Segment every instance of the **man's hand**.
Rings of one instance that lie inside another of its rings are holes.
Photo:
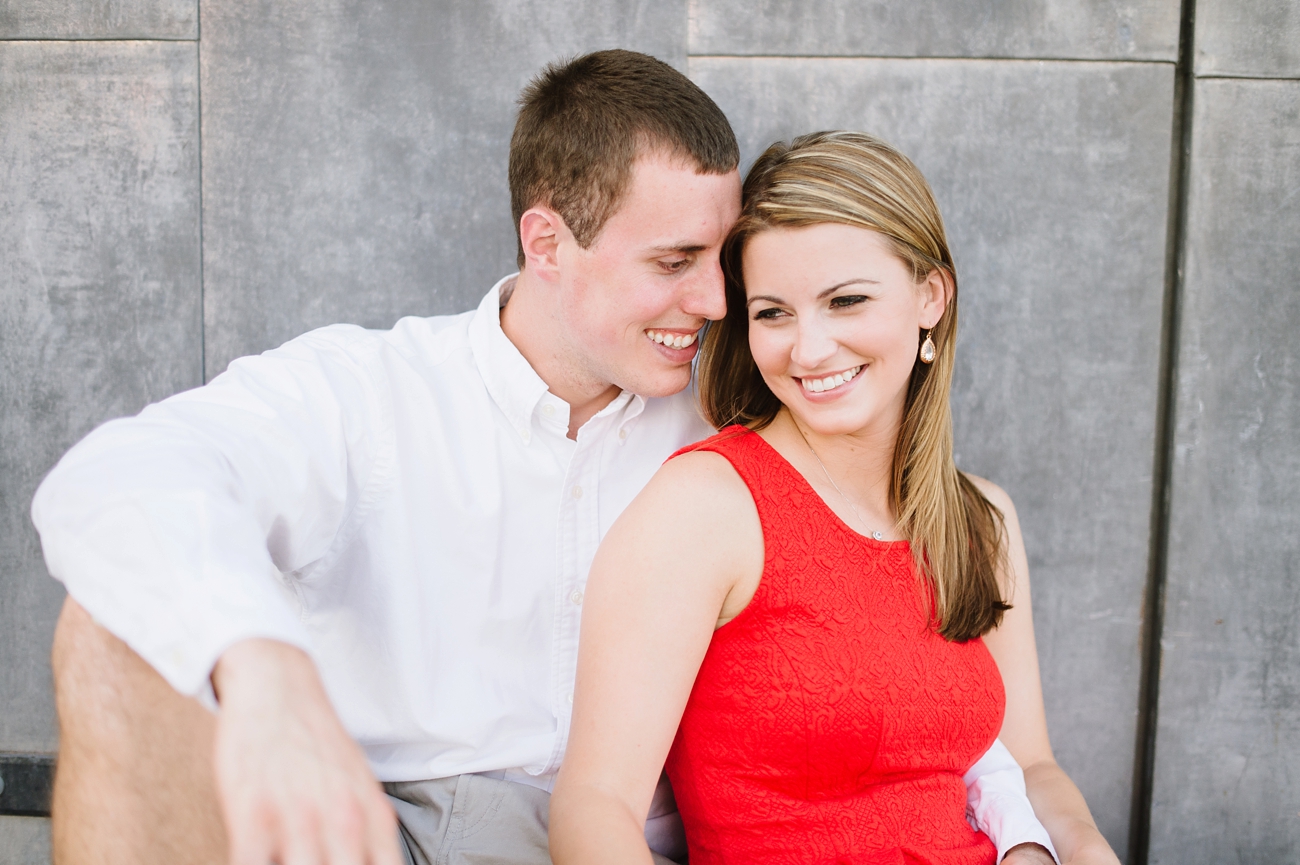
[[[227,830],[231,865],[402,865],[394,813],[356,743],[346,733],[328,701],[314,665],[301,650],[270,640],[247,640],[228,649],[212,673],[221,708],[216,731],[215,764],[218,793]]]
[[[1036,843],[1027,843],[1017,845],[1009,850],[1002,860],[1003,865],[1056,865],[1055,861],[1047,849]]]

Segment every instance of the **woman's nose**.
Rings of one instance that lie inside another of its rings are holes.
[[[815,317],[807,318],[801,317],[796,332],[795,342],[792,352],[792,360],[804,370],[813,371],[835,354],[837,344],[825,326]]]

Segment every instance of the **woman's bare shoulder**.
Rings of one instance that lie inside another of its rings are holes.
[[[671,543],[675,556],[699,557],[696,562],[710,561],[730,572],[738,561],[748,562],[751,550],[759,549],[758,560],[761,569],[762,533],[757,511],[748,487],[727,458],[715,452],[700,450],[678,455],[665,463],[619,519],[610,533],[622,539],[630,532],[643,539],[654,538],[661,549],[665,542]]]
[[[999,581],[1002,587],[1004,600],[1014,605],[1016,596],[1027,598],[1028,586],[1028,566],[1022,533],[1015,507],[1009,494],[998,485],[982,477],[964,473],[989,502],[1001,512],[1004,522],[1005,536],[1006,567],[1000,571]]]
[[[1013,518],[1015,513],[1014,503],[1008,493],[998,485],[987,479],[967,472],[963,472],[964,476],[973,483],[976,488],[983,494],[988,501],[996,507],[1009,519]]]
[[[588,594],[598,603],[608,589],[621,605],[633,598],[671,598],[663,606],[648,606],[640,611],[658,610],[676,623],[697,613],[714,624],[727,619],[748,600],[761,577],[764,560],[762,529],[755,506],[746,486],[725,456],[700,450],[680,455],[666,462],[611,526],[598,548],[590,573]],[[743,587],[749,594],[742,598],[736,587]]]
[[[640,498],[671,503],[671,510],[682,516],[705,519],[710,522],[734,513],[736,509],[753,510],[752,498],[746,484],[726,457],[714,451],[698,450],[681,454],[665,462],[652,478]]]
[[[671,458],[661,466],[655,477],[672,477],[684,479],[688,483],[693,483],[692,479],[697,477],[701,488],[748,492],[746,486],[729,459],[721,453],[711,450],[700,449],[685,452]]]

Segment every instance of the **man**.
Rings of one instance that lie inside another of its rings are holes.
[[[668,65],[632,52],[607,50],[547,69],[524,93],[511,149],[510,181],[521,272],[493,286],[475,312],[401,322],[385,333],[338,325],[313,332],[261,356],[239,360],[213,382],[98,429],[68,454],[40,488],[32,508],[49,567],[71,593],[55,636],[54,661],[63,740],[54,801],[54,848],[58,862],[339,863],[546,862],[547,795],[567,738],[583,585],[599,539],[666,456],[709,433],[685,393],[701,326],[725,312],[718,250],[739,209],[738,149],[726,118],[706,95]]]

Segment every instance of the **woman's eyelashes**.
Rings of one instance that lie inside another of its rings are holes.
[[[840,295],[826,300],[827,308],[833,311],[851,309],[868,301],[871,297],[864,295]],[[752,314],[753,320],[774,320],[790,316],[790,312],[780,307],[771,306],[755,310]]]

